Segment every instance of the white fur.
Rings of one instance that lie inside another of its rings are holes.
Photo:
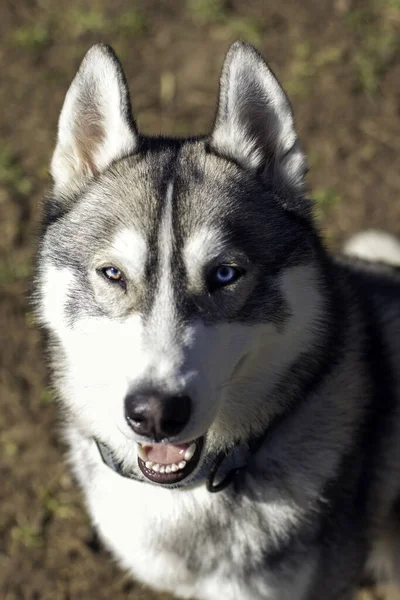
[[[184,559],[170,552],[164,541],[176,527],[181,527],[181,521],[200,521],[209,512],[222,515],[221,497],[209,494],[204,485],[185,491],[170,490],[126,479],[116,474],[102,463],[95,445],[71,431],[69,440],[73,449],[72,457],[75,471],[84,489],[92,519],[108,547],[113,550],[123,566],[129,570],[136,578],[154,588],[171,591],[183,598],[198,598],[202,600],[215,600],[221,597],[222,589],[224,600],[302,600],[305,596],[314,564],[312,555],[295,576],[294,572],[287,581],[262,572],[246,581],[232,570],[230,562],[208,544],[207,551],[216,553],[213,559],[218,567],[211,575],[197,579],[195,573],[188,571]],[[254,520],[249,500],[247,520],[234,521],[228,513],[226,527],[232,529],[232,546],[229,551],[237,552],[236,560],[240,560],[244,543],[256,557],[265,541],[265,533],[259,529],[258,522]],[[276,536],[280,536],[280,528],[290,523],[295,526],[300,516],[299,509],[286,504],[265,503],[264,510],[271,524],[277,523]]]
[[[109,263],[122,269],[128,275],[130,280],[139,281],[143,278],[148,257],[148,249],[146,239],[140,231],[132,228],[125,228],[117,233],[106,253],[107,257]]]
[[[64,193],[72,190],[93,175],[92,167],[101,172],[114,161],[133,152],[137,145],[136,136],[121,109],[122,104],[123,84],[115,63],[101,45],[96,45],[88,51],[76,76],[67,93],[59,120],[57,145],[51,162],[51,173],[55,183],[56,192]],[[87,153],[91,154],[91,145],[93,145],[93,153],[90,164],[86,163],[78,146],[78,136],[83,123],[96,124],[102,132],[101,144],[94,143],[94,140],[86,139]]]
[[[389,264],[400,265],[400,244],[397,238],[383,231],[371,230],[367,230],[352,237],[344,246],[344,251],[346,254],[373,261],[381,261]]]
[[[223,252],[225,245],[222,233],[216,229],[204,227],[193,233],[186,242],[183,253],[184,257],[186,270],[190,280],[195,280],[201,271],[201,269],[205,264],[209,264],[216,257]]]
[[[66,268],[58,269],[51,264],[43,265],[42,272],[42,279],[40,309],[42,323],[57,335],[62,336],[67,328],[64,310],[64,305],[68,291],[73,286],[74,278],[73,272]]]

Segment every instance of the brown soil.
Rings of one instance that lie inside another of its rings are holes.
[[[84,2],[77,0],[3,0],[0,7],[0,61],[2,82],[0,92],[0,302],[0,398],[0,598],[7,600],[84,600],[161,599],[132,582],[97,544],[83,507],[82,498],[65,465],[57,429],[56,410],[47,383],[39,333],[33,327],[27,296],[41,198],[47,182],[47,169],[55,137],[57,118],[66,90],[85,51],[93,43],[104,39],[116,48],[125,65],[139,125],[144,131],[182,134],[207,130],[213,117],[221,62],[229,42],[239,37],[255,42],[289,91],[293,101],[299,130],[311,162],[310,182],[326,240],[335,248],[351,233],[367,227],[379,227],[400,235],[400,180],[397,157],[400,146],[400,59],[399,46],[400,6],[399,0],[303,0],[257,1],[189,0],[161,2],[154,0],[123,0]],[[364,591],[363,599],[372,597]]]

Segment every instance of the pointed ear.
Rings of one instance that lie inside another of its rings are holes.
[[[104,44],[99,44],[92,47],[87,53],[67,93],[59,121],[57,145],[51,163],[51,171],[56,191],[65,194],[73,193],[80,189],[89,179],[106,168],[114,161],[134,152],[138,145],[138,135],[132,116],[128,89],[122,68],[112,49]]]
[[[285,93],[275,77],[262,58],[252,46],[241,42],[235,42],[228,51],[221,76],[219,101],[215,125],[210,141],[211,148],[217,153],[235,161],[243,167],[256,170],[287,198],[302,195],[305,190],[305,174],[307,170],[305,157],[295,130],[291,107]]]

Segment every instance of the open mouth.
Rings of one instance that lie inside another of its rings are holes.
[[[199,462],[204,442],[204,436],[191,442],[177,445],[167,444],[158,444],[150,445],[137,443],[138,463],[139,467],[144,476],[154,483],[165,484],[174,484],[180,482],[191,474],[195,469]]]

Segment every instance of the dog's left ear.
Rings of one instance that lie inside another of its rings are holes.
[[[285,93],[275,77],[262,58],[254,48],[248,44],[236,41],[231,47],[226,57],[221,77],[219,102],[214,129],[210,139],[210,146],[212,150],[221,155],[233,160],[243,167],[258,171],[266,182],[278,190],[287,209],[304,212],[305,207],[300,200],[305,193],[305,176],[307,169],[306,160],[294,127],[294,120],[291,107]]]
[[[138,145],[138,134],[132,115],[128,88],[122,68],[113,50],[105,44],[97,44],[88,51],[67,93],[59,121],[57,144],[51,163],[51,172],[54,182],[55,191],[68,196],[80,190],[88,181],[115,161],[134,152]]]

